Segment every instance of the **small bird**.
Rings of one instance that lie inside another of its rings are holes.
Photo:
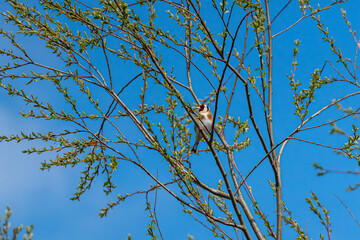
[[[202,104],[196,109],[199,109],[200,123],[198,120],[198,125],[201,127],[204,132],[209,134],[211,131],[213,120],[213,116],[210,111],[210,109],[206,104]],[[192,148],[192,152],[196,152],[197,150],[198,145],[203,136],[200,131],[196,124],[195,123],[194,130],[195,128],[196,139],[195,137],[195,142]],[[206,130],[205,128],[206,126]]]

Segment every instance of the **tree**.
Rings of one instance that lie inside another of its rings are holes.
[[[138,168],[154,182],[148,189],[121,195],[101,210],[100,217],[106,216],[110,210],[131,196],[145,194],[151,222],[148,226],[148,233],[153,239],[166,237],[162,235],[156,214],[157,191],[165,191],[183,205],[183,210],[217,237],[226,239],[245,238],[265,239],[266,235],[278,240],[283,239],[283,222],[295,230],[299,239],[309,239],[307,232],[300,227],[284,202],[282,176],[283,153],[289,141],[308,143],[342,152],[348,158],[360,161],[357,152],[358,128],[354,125],[343,146],[318,142],[317,136],[308,132],[328,127],[340,121],[357,115],[359,107],[338,118],[336,107],[345,100],[354,99],[359,95],[357,78],[358,66],[356,62],[358,41],[343,9],[342,16],[355,42],[356,55],[354,60],[344,56],[319,16],[343,4],[343,0],[329,1],[320,5],[303,0],[297,2],[302,16],[274,34],[276,20],[292,1],[285,2],[281,9],[273,9],[268,0],[260,1],[241,0],[229,1],[138,1],[102,0],[95,2],[41,0],[37,8],[15,1],[9,0],[12,11],[1,13],[7,24],[14,24],[18,30],[15,34],[3,29],[0,33],[13,45],[11,49],[0,50],[1,55],[10,59],[0,70],[1,86],[10,95],[20,97],[31,109],[19,113],[25,118],[66,122],[50,133],[22,131],[20,135],[1,136],[2,141],[38,140],[45,144],[40,148],[34,147],[24,151],[28,154],[54,152],[54,157],[42,163],[43,170],[57,166],[85,165],[77,190],[72,199],[77,201],[88,190],[99,175],[105,175],[104,192],[109,195],[117,185],[112,179],[119,169],[131,164]],[[292,63],[281,63],[282,49],[274,50],[274,40],[289,33],[303,22],[310,20],[318,28],[329,50],[320,64],[314,63],[310,74],[297,73],[301,41],[293,39]],[[42,62],[31,49],[22,47],[23,36],[42,40],[58,60],[57,64]],[[311,210],[319,217],[329,239],[332,231],[328,211],[313,192],[307,200]],[[197,116],[196,106],[205,103],[210,105],[215,120],[210,132],[204,129]],[[272,187],[275,198],[275,214],[269,209],[263,209],[263,203],[256,200],[254,192],[261,193]],[[260,166],[267,165],[268,170],[263,178],[269,180],[269,184],[252,188],[246,181]],[[216,175],[206,176],[193,166],[195,160],[203,157],[217,169]],[[200,153],[191,153],[193,124],[200,127],[205,143],[199,145]],[[281,104],[288,106],[290,99],[284,96],[284,91],[291,92],[293,109],[289,112],[275,113],[281,109]],[[292,71],[284,78],[286,73],[276,74],[278,63],[292,65]],[[290,121],[292,131],[279,138],[283,125]],[[66,104],[56,104],[56,98],[47,94],[55,90]],[[318,98],[330,97],[326,103],[314,101]],[[153,203],[148,198],[149,193],[156,197]],[[324,170],[319,164],[314,164],[317,169]],[[332,120],[325,119],[329,111]],[[37,93],[36,89],[47,89]],[[242,161],[245,157],[253,161]]]

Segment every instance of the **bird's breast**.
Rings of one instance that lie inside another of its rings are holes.
[[[208,120],[210,119],[204,118],[206,119],[202,119],[202,121],[205,126],[208,130],[210,133],[212,125],[212,121]]]

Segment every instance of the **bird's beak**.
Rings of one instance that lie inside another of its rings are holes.
[[[196,107],[196,109],[200,109],[200,107]]]

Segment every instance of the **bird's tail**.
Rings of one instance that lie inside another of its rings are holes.
[[[191,151],[195,153],[197,152],[197,148],[199,143],[201,139],[202,138],[196,137],[195,142],[193,146]]]

